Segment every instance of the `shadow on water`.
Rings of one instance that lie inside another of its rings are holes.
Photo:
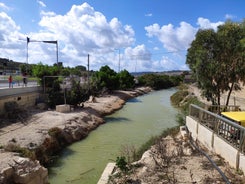
[[[129,100],[128,99],[127,103],[140,103],[138,102],[142,103],[142,101],[141,100],[137,98],[134,98]]]
[[[50,168],[57,168],[61,167],[64,163],[63,162],[61,158],[60,160],[60,157],[61,155],[56,155],[58,156],[54,156],[52,163],[51,162],[52,167],[48,166],[48,171],[49,175],[53,175],[54,176],[58,174],[55,172],[53,171],[55,170]],[[62,156],[63,155],[68,156],[69,156],[73,155],[77,152],[68,148],[70,147],[68,147],[62,152]]]
[[[130,119],[123,117],[105,117],[105,121],[108,122],[127,122],[125,121],[129,122],[130,120]]]

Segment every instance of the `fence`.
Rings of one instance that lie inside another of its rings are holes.
[[[245,154],[245,127],[241,126],[238,124],[226,118],[214,113],[204,109],[196,105],[191,104],[190,107],[189,111],[189,115],[199,123],[206,127],[207,128],[219,137],[225,141],[240,152],[241,153]]]

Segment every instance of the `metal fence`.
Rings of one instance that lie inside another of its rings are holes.
[[[245,127],[241,126],[238,124],[218,114],[211,112],[200,107],[196,105],[191,104],[190,107],[189,111],[189,115],[201,124],[209,129],[229,144],[233,146],[233,147],[237,149],[244,154],[245,154]]]

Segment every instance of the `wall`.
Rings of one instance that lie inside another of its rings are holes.
[[[12,101],[16,101],[19,106],[23,108],[30,107],[34,106],[36,104],[36,100],[40,98],[42,94],[41,93],[42,89],[41,88],[36,86],[36,87],[15,88],[12,88],[0,89],[0,115],[2,115],[5,113],[4,104],[7,102]]]
[[[189,116],[186,116],[186,125],[191,134],[192,138],[199,141],[204,145],[210,150],[220,155],[233,167],[237,169],[241,169],[245,174],[245,155],[241,153],[235,148],[222,139],[217,135],[213,133],[213,131],[201,125],[198,121],[193,118]]]

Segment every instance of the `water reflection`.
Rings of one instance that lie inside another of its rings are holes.
[[[111,123],[116,122],[114,123],[119,122],[127,122],[125,121],[129,122],[131,120],[129,118],[121,117],[108,117],[104,118],[106,122],[111,122],[109,123],[113,122]]]

